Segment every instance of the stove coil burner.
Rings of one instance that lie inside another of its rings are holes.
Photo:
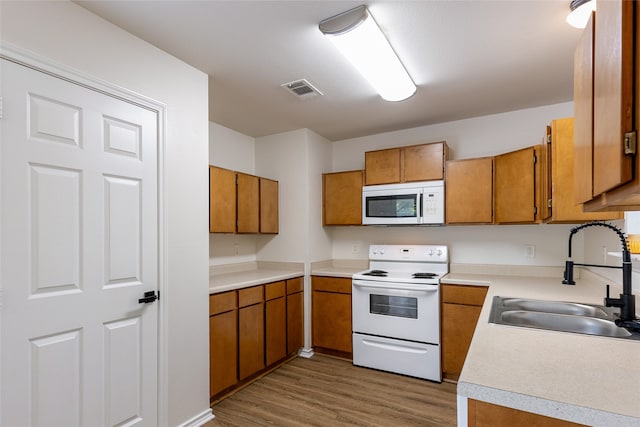
[[[433,278],[438,275],[435,273],[422,272],[418,272],[413,274],[412,277],[418,279],[429,279]]]
[[[363,273],[363,275],[370,276],[383,277],[387,277],[388,273],[387,271],[379,270],[372,270],[366,273]]]

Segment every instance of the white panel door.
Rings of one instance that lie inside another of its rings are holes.
[[[1,223],[0,285],[3,289],[0,323],[0,426],[157,426],[157,352],[158,304],[137,302],[145,292],[157,290],[158,261],[157,114],[153,111],[3,59],[0,64],[3,113],[1,124],[0,179]]]

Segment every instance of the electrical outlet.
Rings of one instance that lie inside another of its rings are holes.
[[[358,244],[353,244],[352,247],[352,253],[355,254],[359,253],[360,249],[360,245]]]
[[[240,250],[239,249],[239,243],[238,245],[237,243],[233,245],[234,249],[234,253],[235,255],[239,255]]]
[[[525,257],[528,258],[535,258],[535,245],[527,244],[529,245],[525,245]]]

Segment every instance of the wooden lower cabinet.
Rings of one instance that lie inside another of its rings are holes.
[[[213,396],[237,384],[238,380],[237,372],[238,354],[238,326],[237,295],[235,291],[209,295],[210,361],[210,396]]]
[[[457,381],[460,375],[476,326],[488,288],[476,286],[443,284],[441,288],[442,295],[441,326],[442,346],[441,344],[443,379]]]
[[[291,355],[297,352],[300,348],[304,346],[304,303],[303,278],[295,278],[286,281],[286,306],[287,314],[286,318],[287,326],[287,354]]]
[[[584,425],[541,415],[510,408],[472,399],[468,399],[468,427],[511,427],[516,426],[539,427],[579,427]]]
[[[210,317],[210,396],[213,396],[234,385],[238,382],[237,371],[237,355],[238,339],[237,310],[227,312]]]
[[[212,401],[255,379],[258,375],[278,365],[304,345],[304,332],[303,277],[216,294],[209,295],[210,333],[210,397]]]
[[[287,313],[285,289],[285,282],[280,282],[272,283],[265,286],[265,361],[268,366],[286,357],[287,353]]]
[[[265,367],[265,363],[264,356],[265,352],[264,311],[264,303],[260,303],[239,309],[238,314],[238,323],[239,335],[238,339],[239,379],[242,380],[256,373]]]
[[[352,354],[352,328],[351,305],[351,279],[334,277],[312,276],[312,337],[314,349],[320,353],[324,352],[351,358]]]

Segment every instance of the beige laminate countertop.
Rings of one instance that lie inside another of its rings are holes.
[[[575,286],[561,285],[561,278],[502,276],[452,273],[443,278],[442,283],[471,285],[488,285],[489,289],[458,384],[457,395],[530,412],[594,426],[640,426],[640,402],[637,391],[640,386],[640,341],[541,330],[488,323],[493,296],[525,297],[534,299],[568,301],[602,304],[605,291],[607,280],[583,270]],[[611,295],[619,294],[619,288],[612,286]]]
[[[239,266],[235,268],[221,268],[210,273],[209,288],[209,293],[213,294],[268,283],[304,276],[304,269],[302,264],[284,263],[247,263],[247,265]]]

